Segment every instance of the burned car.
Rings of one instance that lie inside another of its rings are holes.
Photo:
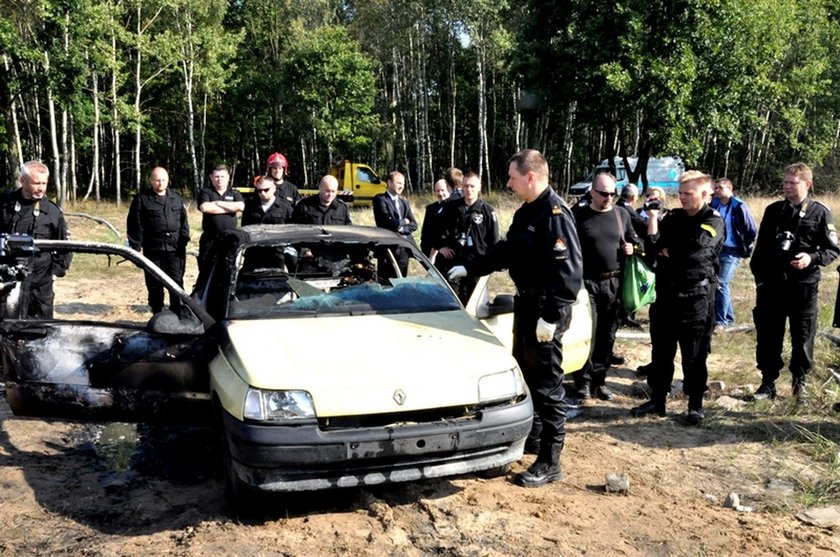
[[[511,296],[499,295],[491,303],[486,279],[481,281],[465,310],[445,280],[413,244],[383,229],[347,226],[250,226],[226,232],[211,250],[209,262],[190,297],[140,254],[122,246],[74,241],[34,241],[37,248],[74,252],[74,267],[86,268],[85,256],[106,257],[108,264],[89,267],[88,275],[119,266],[112,261],[128,260],[119,273],[148,272],[184,304],[179,316],[166,310],[147,319],[141,297],[124,313],[94,304],[56,303],[56,319],[35,321],[21,318],[13,296],[8,296],[0,333],[7,397],[14,413],[108,420],[210,420],[221,432],[226,494],[233,505],[248,505],[248,491],[292,492],[416,480],[489,470],[499,472],[521,457],[534,410],[521,373],[502,337],[510,337]],[[581,368],[589,352],[591,323],[585,292],[574,309],[564,363]],[[84,285],[85,277],[75,284],[69,275],[56,283],[57,299],[64,289],[71,299]],[[408,268],[399,266],[400,252],[408,255]],[[78,313],[100,309],[92,318]]]

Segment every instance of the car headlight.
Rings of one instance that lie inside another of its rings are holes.
[[[479,380],[479,398],[480,402],[486,402],[513,398],[525,392],[525,386],[523,377],[518,367],[516,367],[506,371],[482,376]]]
[[[272,391],[249,388],[245,398],[244,418],[253,420],[274,422],[315,419],[316,415],[313,402],[311,396],[305,391]]]

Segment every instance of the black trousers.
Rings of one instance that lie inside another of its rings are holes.
[[[562,359],[562,336],[569,326],[571,318],[571,306],[563,308],[552,342],[539,343],[536,338],[536,326],[543,300],[541,296],[531,295],[522,295],[515,298],[514,317],[513,355],[519,365],[532,396],[535,413],[534,431],[540,431],[540,443],[541,451],[538,458],[548,458],[552,447],[562,447],[565,439],[565,423],[567,410],[564,398]]]
[[[33,275],[28,286],[28,304],[25,313],[26,317],[40,319],[52,319],[54,315],[53,309],[55,296],[53,286],[53,279],[52,275],[45,277],[36,277]]]
[[[618,313],[620,305],[619,292],[620,278],[617,276],[601,280],[584,280],[584,285],[589,295],[595,327],[593,338],[593,346],[591,355],[582,371],[574,375],[576,386],[582,386],[586,380],[590,381],[593,388],[604,385],[607,372],[610,367],[610,360],[613,350],[618,324]]]
[[[652,400],[663,404],[671,386],[675,370],[674,361],[678,345],[681,353],[684,380],[683,390],[689,398],[689,409],[702,409],[702,397],[707,388],[708,373],[707,360],[711,345],[711,337],[714,320],[714,302],[715,286],[710,282],[684,291],[657,290],[657,301],[651,306],[650,313],[653,368],[647,380],[653,391]]]
[[[154,263],[179,285],[183,287],[186,254],[182,251],[172,251],[144,250],[143,254]],[[163,309],[164,301],[164,288],[160,282],[149,273],[145,273],[145,282],[148,293],[148,301],[153,313],[158,313]],[[180,299],[170,296],[170,309],[175,312],[179,311],[181,307]]]
[[[753,316],[756,329],[756,360],[764,383],[771,383],[777,380],[783,367],[782,350],[786,321],[790,321],[791,357],[789,366],[794,382],[809,374],[814,364],[813,352],[817,326],[818,306],[817,308],[818,283],[805,284],[794,282],[781,281],[772,283],[764,283],[757,287],[756,300]]]

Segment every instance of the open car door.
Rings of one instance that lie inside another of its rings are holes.
[[[23,278],[12,271],[16,255],[13,250],[0,250],[0,274],[5,284],[0,297],[5,312],[0,327],[0,348],[7,399],[13,412],[20,415],[131,421],[183,420],[190,421],[202,420],[209,415],[209,383],[207,363],[214,349],[206,333],[214,322],[207,313],[165,274],[141,254],[124,246],[92,242],[34,240],[34,248],[58,254],[73,253],[73,261],[66,276],[55,280],[54,319],[26,318],[27,289]],[[167,310],[152,316],[146,301],[145,273],[161,283],[172,299],[180,299],[182,308],[178,315]],[[25,259],[17,257],[17,268]]]
[[[513,315],[514,297],[510,294],[498,294],[491,298],[491,290],[497,281],[491,280],[496,274],[491,274],[480,278],[466,306],[466,310],[485,324],[502,343],[512,349],[513,339]],[[563,360],[562,367],[565,374],[575,373],[583,368],[590,355],[592,346],[593,323],[588,292],[582,287],[572,308],[572,317],[570,325],[563,337]]]

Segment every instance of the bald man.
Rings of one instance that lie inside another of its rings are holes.
[[[348,225],[352,224],[347,205],[337,197],[338,187],[338,180],[333,175],[324,175],[319,183],[319,194],[301,199],[296,206],[293,217],[292,222],[302,224],[341,225]]]

